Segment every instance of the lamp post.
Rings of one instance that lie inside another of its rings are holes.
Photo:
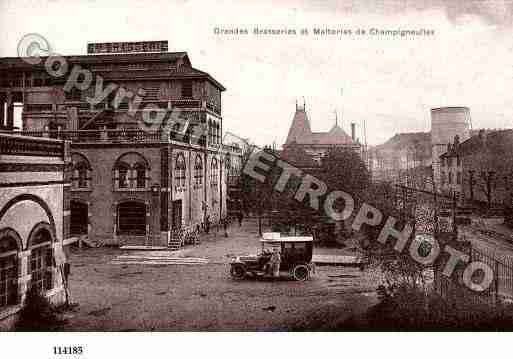
[[[154,183],[150,188],[151,189],[152,199],[152,213],[158,213],[159,206],[159,202],[160,186],[158,183]],[[152,246],[154,243],[154,239],[157,237],[158,233],[159,220],[159,216],[155,215],[153,215],[152,228],[149,229],[152,233],[151,237],[152,239]]]

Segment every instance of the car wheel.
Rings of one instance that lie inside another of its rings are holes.
[[[237,264],[239,265],[232,265],[230,271],[232,278],[237,279],[242,279],[245,277],[246,273],[246,271],[243,265]]]
[[[297,281],[304,281],[308,279],[309,275],[309,268],[305,265],[298,265],[294,267],[292,274],[293,278]]]

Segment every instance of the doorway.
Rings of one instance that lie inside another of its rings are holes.
[[[182,224],[182,200],[176,200],[172,202],[172,228],[175,229],[181,228]]]
[[[146,206],[144,203],[135,201],[128,201],[119,204],[117,213],[118,223],[118,234],[123,235],[132,235],[141,236],[146,235]]]
[[[70,235],[74,236],[88,235],[88,204],[81,202],[72,200],[70,203]]]

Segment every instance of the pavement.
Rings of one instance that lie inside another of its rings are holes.
[[[125,251],[115,248],[96,248],[73,250],[71,257],[72,271],[70,279],[71,297],[79,306],[72,312],[67,313],[67,323],[62,329],[69,331],[289,331],[338,329],[347,318],[364,312],[377,301],[375,289],[379,282],[379,275],[369,270],[362,271],[358,268],[330,265],[318,267],[312,279],[305,282],[298,282],[285,278],[275,281],[267,279],[232,280],[229,275],[229,262],[233,256],[256,253],[260,246],[256,221],[245,221],[242,227],[235,225],[229,228],[229,235],[227,239],[219,232],[203,236],[200,245],[186,247],[179,251]],[[318,255],[351,255],[347,250],[320,248]]]

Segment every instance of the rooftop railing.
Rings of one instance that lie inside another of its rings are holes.
[[[100,143],[104,142],[109,143],[167,143],[171,141],[179,142],[187,144],[195,144],[201,146],[205,146],[205,138],[200,138],[196,141],[192,141],[193,136],[176,132],[159,130],[157,131],[147,131],[135,129],[107,129],[105,130],[66,130],[30,131],[8,132],[10,134],[14,134],[24,136],[40,137],[51,138],[70,141],[74,143]]]
[[[23,137],[28,135],[19,136],[19,133],[9,132],[11,133],[0,133],[0,154],[5,155],[33,156],[52,157],[57,157],[64,158],[64,142],[58,141],[52,141],[48,139],[36,139],[28,137]]]

